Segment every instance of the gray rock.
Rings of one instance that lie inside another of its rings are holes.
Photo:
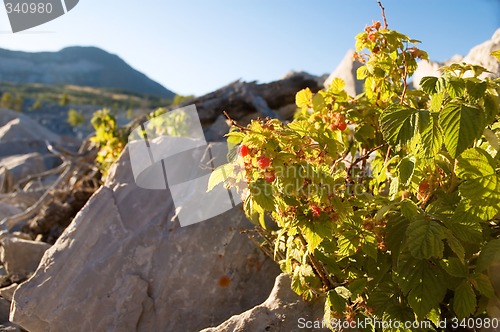
[[[200,332],[243,332],[264,331],[277,332],[302,331],[329,331],[325,328],[305,328],[307,323],[312,325],[314,321],[319,322],[315,324],[321,324],[323,313],[324,300],[318,299],[311,302],[306,302],[291,290],[291,281],[289,276],[285,274],[281,274],[276,279],[274,287],[271,293],[265,302],[249,310],[238,315],[233,316],[228,320],[218,326],[204,329]]]
[[[325,88],[329,87],[334,78],[339,78],[345,81],[346,84],[345,89],[349,95],[354,96],[363,92],[364,81],[357,79],[357,69],[363,65],[359,62],[354,60],[353,56],[354,50],[349,50],[335,70],[329,76],[324,83]]]
[[[0,296],[5,299],[9,301],[9,302],[12,301],[12,298],[15,291],[18,287],[19,285],[16,283],[14,283],[6,287],[0,289]]]
[[[4,142],[8,141],[29,140],[38,140],[42,141],[47,140],[51,142],[57,143],[61,142],[61,138],[57,135],[23,114],[9,110],[0,108],[0,139]]]
[[[0,299],[0,323],[4,323],[9,322],[10,307],[10,303],[8,300],[1,298]]]
[[[209,128],[204,132],[205,136],[205,140],[208,142],[212,142],[221,141],[225,139],[224,135],[226,135],[229,131],[230,127],[225,116],[223,115],[219,115],[213,124],[211,124]]]
[[[10,279],[14,281],[19,281],[24,279],[30,275],[36,270],[41,259],[44,253],[50,246],[49,244],[21,239],[11,236],[0,239],[1,248],[0,249],[0,258]]]
[[[172,221],[175,211],[169,190],[148,190],[137,187],[133,179],[127,148],[111,171],[105,185],[98,190],[57,241],[45,254],[36,273],[14,293],[11,316],[12,321],[33,332],[50,330],[57,331],[105,330],[118,331],[197,331],[205,327],[219,324],[233,315],[248,309],[263,301],[270,292],[274,278],[279,272],[275,263],[262,254],[240,229],[251,227],[239,207],[205,222],[181,228],[177,221]]]
[[[29,153],[31,154],[17,155],[7,157],[0,159],[0,166],[6,167],[13,177],[14,183],[30,175],[40,173],[46,170],[43,157],[38,153]]]
[[[22,212],[20,209],[12,205],[7,204],[3,202],[0,202],[0,220],[18,214]]]

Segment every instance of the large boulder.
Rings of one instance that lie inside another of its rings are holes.
[[[1,247],[0,248],[0,259],[10,279],[14,281],[19,281],[24,279],[30,275],[36,270],[41,259],[45,251],[51,246],[46,243],[31,241],[8,236],[0,240]]]
[[[19,287],[14,294],[10,319],[30,331],[77,331],[86,330],[105,331],[197,331],[203,328],[220,324],[232,315],[240,313],[262,302],[272,289],[274,277],[279,273],[276,264],[265,256],[241,230],[251,227],[239,207],[204,222],[182,228],[174,217],[175,210],[169,190],[148,190],[139,188],[134,182],[127,148],[111,171],[106,184],[96,192],[57,241],[45,254],[38,269],[30,279]]]
[[[353,56],[354,50],[349,50],[341,61],[337,67],[328,77],[324,83],[325,88],[329,87],[334,78],[338,78],[342,79],[346,83],[345,90],[349,95],[354,96],[363,92],[364,81],[357,79],[357,69],[363,65],[358,61],[354,60]]]
[[[228,320],[218,326],[204,329],[200,332],[242,332],[265,331],[279,332],[298,331],[330,331],[324,326],[327,325],[323,322],[324,304],[324,300],[318,299],[311,302],[306,302],[291,290],[291,281],[289,276],[285,274],[281,274],[276,279],[274,287],[271,293],[265,302],[249,310],[238,315],[233,316]]]
[[[46,140],[55,143],[60,143],[61,139],[58,135],[52,132],[31,119],[26,115],[9,110],[0,108],[0,140],[3,142],[9,141],[30,140],[37,140],[44,141]]]

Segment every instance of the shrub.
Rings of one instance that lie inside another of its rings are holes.
[[[254,120],[246,127],[234,125],[227,138],[236,160],[212,173],[210,188],[225,180],[220,172],[231,175],[225,184],[238,188],[244,202],[244,211],[264,235],[269,250],[284,272],[292,276],[292,289],[307,300],[319,297],[325,300],[325,321],[335,318],[350,322],[356,319],[373,318],[397,321],[428,322],[437,330],[439,320],[448,319],[455,323],[470,316],[486,317],[489,300],[496,296],[487,270],[494,261],[500,259],[499,219],[500,205],[500,124],[498,120],[500,81],[480,78],[485,69],[476,65],[456,64],[441,68],[442,77],[423,77],[420,90],[409,90],[407,81],[417,67],[417,59],[427,59],[427,54],[416,46],[417,41],[376,22],[356,37],[355,58],[363,63],[356,75],[365,82],[364,93],[355,97],[346,94],[343,80],[334,79],[330,87],[315,94],[308,89],[297,92],[296,102],[299,109],[293,122],[286,124],[274,119]]]

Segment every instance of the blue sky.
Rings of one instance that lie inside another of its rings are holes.
[[[304,70],[314,74],[330,73],[354,43],[354,36],[373,20],[381,20],[380,10],[375,0],[182,0],[177,1],[143,0],[139,1],[117,0],[80,0],[79,4],[67,14],[53,21],[23,33],[11,34],[6,12],[0,9],[0,47],[14,50],[37,51],[56,51],[64,47],[73,45],[96,46],[118,55],[135,68],[177,93],[202,95],[239,78],[264,82],[276,80],[290,70]],[[500,0],[383,0],[390,27],[424,42],[421,47],[435,60],[444,60],[455,54],[466,54],[471,47],[488,39],[500,25]]]

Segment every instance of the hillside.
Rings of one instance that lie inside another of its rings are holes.
[[[134,69],[118,56],[95,47],[67,47],[58,52],[43,52],[33,53],[0,49],[0,81],[17,84],[30,83],[55,84],[67,84],[92,87],[122,89],[135,93],[147,94],[172,99],[176,94],[152,80],[142,73]]]

